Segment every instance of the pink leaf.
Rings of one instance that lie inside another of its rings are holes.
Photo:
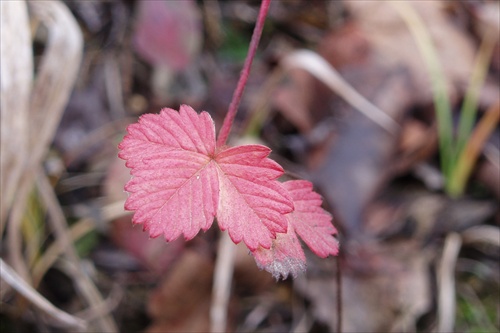
[[[322,200],[320,195],[313,191],[312,183],[304,180],[295,180],[286,182],[282,185],[291,193],[295,207],[294,213],[288,215],[289,221],[294,227],[295,231],[314,253],[320,257],[324,258],[330,255],[338,255],[338,241],[332,236],[338,233],[331,222],[332,218],[330,214],[321,208]]]
[[[227,229],[232,240],[237,243],[242,240],[252,250],[258,249],[259,245],[268,249],[271,245],[271,240],[276,237],[276,232],[286,232],[287,222],[284,214],[293,210],[291,198],[281,183],[274,180],[283,174],[283,169],[278,164],[267,157],[270,152],[269,148],[259,145],[248,145],[230,148],[220,152],[216,159],[219,166],[220,191],[219,208],[217,212],[217,220],[222,231]]]
[[[153,65],[161,65],[170,67],[176,70],[181,70],[187,67],[191,63],[201,48],[202,40],[202,28],[201,16],[195,2],[191,0],[176,1],[164,0],[160,0],[150,1],[142,0],[137,2],[137,10],[138,14],[133,36],[133,46],[140,56]]]
[[[206,230],[212,225],[218,199],[218,178],[215,166],[210,156],[215,153],[215,131],[212,119],[205,111],[198,115],[190,106],[181,106],[180,112],[170,109],[163,109],[159,115],[149,114],[142,116],[138,123],[129,126],[127,135],[119,146],[121,151],[119,157],[125,159],[133,177],[124,187],[130,194],[125,204],[126,210],[136,210],[132,222],[144,224],[144,228],[153,237],[163,234],[168,242],[184,234],[185,239],[192,239],[201,229]]]
[[[322,201],[320,195],[313,191],[311,182],[302,180],[286,181],[283,185],[289,192],[293,200],[295,209],[294,211],[286,215],[288,223],[288,231],[284,234],[278,234],[270,249],[260,248],[252,252],[259,267],[268,271],[278,280],[281,276],[284,280],[290,273],[295,278],[300,271],[305,271],[306,265],[306,261],[304,253],[298,240],[296,234],[308,245],[315,254],[323,258],[329,255],[338,255],[338,241],[333,237],[337,232],[331,222],[331,217],[326,211],[321,208]]]
[[[284,214],[293,210],[293,204],[287,190],[275,179],[283,174],[283,169],[275,162],[268,158],[271,149],[258,145],[252,145],[230,148],[226,147],[216,148],[214,123],[208,113],[204,112],[197,114],[190,106],[182,105],[179,112],[171,109],[163,109],[160,114],[143,115],[137,124],[128,126],[128,133],[120,144],[120,157],[125,159],[133,177],[124,187],[130,194],[125,204],[126,210],[136,210],[132,222],[143,224],[153,238],[162,234],[168,242],[183,234],[186,240],[192,239],[200,230],[208,230],[216,216],[221,229],[227,230],[235,243],[242,241],[253,251],[260,246],[268,248],[278,232],[286,232],[287,224]]]

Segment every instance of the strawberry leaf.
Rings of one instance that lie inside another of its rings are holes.
[[[136,210],[132,222],[144,224],[144,230],[148,230],[152,238],[164,234],[166,240],[171,241],[183,234],[186,240],[192,239],[201,229],[206,230],[213,224],[218,198],[218,179],[216,169],[210,157],[215,151],[215,129],[210,116],[205,111],[199,115],[190,107],[182,106],[180,112],[170,109],[163,109],[159,115],[149,114],[143,115],[137,123],[129,126],[127,135],[119,146],[119,157],[125,159],[127,167],[131,168],[132,179],[126,184],[125,189],[130,194],[125,204],[125,210]]]
[[[293,210],[291,198],[281,183],[274,180],[283,174],[283,169],[278,164],[267,157],[270,152],[269,148],[259,145],[247,145],[227,149],[219,153],[216,158],[219,168],[220,192],[219,207],[216,218],[222,231],[227,229],[232,240],[237,243],[242,240],[252,250],[258,249],[259,245],[268,249],[271,245],[271,240],[276,237],[277,232],[286,232],[287,222],[284,214]]]
[[[252,251],[260,247],[269,248],[277,233],[286,232],[287,221],[284,215],[293,210],[293,204],[287,190],[275,179],[283,174],[283,169],[275,162],[268,158],[271,149],[260,145],[251,145],[235,147],[216,147],[214,122],[206,111],[198,114],[190,106],[182,105],[179,112],[171,109],[163,109],[160,114],[143,115],[137,123],[129,126],[127,134],[119,146],[119,157],[125,159],[133,177],[124,187],[130,194],[125,204],[125,209],[135,211],[132,222],[142,224],[152,237],[163,235],[167,241],[174,240],[182,234],[186,240],[192,239],[200,230],[208,230],[216,216],[222,230],[227,230],[233,241],[237,243],[243,241]]]
[[[308,181],[302,180],[286,181],[283,185],[291,194],[296,209],[293,213],[288,215],[289,222],[293,225],[296,232],[300,237],[316,255],[322,258],[332,255],[338,255],[338,241],[332,236],[338,233],[336,229],[331,223],[332,219],[330,214],[321,208],[322,200],[320,195],[313,191],[313,185]]]
[[[338,241],[333,237],[337,232],[331,222],[331,215],[321,208],[322,200],[319,194],[313,191],[312,184],[304,180],[286,181],[283,185],[289,192],[292,198],[295,209],[293,212],[286,214],[288,225],[288,231],[284,234],[278,234],[270,249],[260,248],[252,252],[259,267],[268,271],[277,279],[281,278],[285,279],[290,274],[295,278],[300,271],[305,271],[306,265],[306,261],[304,253],[298,240],[296,234],[306,243],[315,254],[323,258],[329,255],[338,255]]]

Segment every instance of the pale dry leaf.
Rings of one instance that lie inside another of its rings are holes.
[[[33,82],[33,66],[31,38],[27,7],[26,2],[16,1],[1,1],[1,21],[1,39],[0,68],[1,82],[0,89],[1,111],[0,149],[1,153],[0,164],[0,189],[2,194],[0,198],[0,219],[2,226],[14,197],[14,193],[22,173],[22,168],[28,157],[28,143],[29,135],[28,113],[29,101]]]

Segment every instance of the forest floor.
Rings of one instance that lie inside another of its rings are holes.
[[[500,4],[495,1],[379,1],[274,0],[271,7],[229,144],[258,143],[271,147],[271,157],[285,167],[285,179],[300,177],[311,181],[322,196],[324,208],[332,214],[340,246],[339,256],[321,259],[306,250],[307,272],[294,279],[276,282],[268,272],[260,270],[244,245],[237,245],[227,310],[226,332],[337,332],[409,332],[498,332],[500,328],[500,98]],[[213,287],[220,233],[215,227],[187,242],[180,238],[167,244],[161,236],[152,240],[140,225],[132,225],[132,212],[124,211],[129,170],[117,155],[119,142],[140,115],[186,104],[209,113],[220,128],[238,80],[261,2],[257,1],[71,1],[44,3],[2,2],[1,256],[2,266],[0,328],[1,332],[72,332],[76,331],[163,332],[208,332],[213,325]]]

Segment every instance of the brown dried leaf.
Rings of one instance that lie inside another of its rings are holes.
[[[351,249],[348,260],[351,265],[358,263],[364,267],[368,262],[371,267],[368,271],[362,272],[346,266],[342,266],[342,332],[391,332],[414,331],[417,319],[428,311],[431,305],[430,298],[430,281],[428,273],[428,265],[431,258],[428,251],[423,251],[417,244],[409,242],[401,242],[391,245],[364,244],[363,248]],[[335,274],[311,276],[307,281],[301,279],[297,280],[298,290],[312,302],[314,316],[329,326],[330,330],[334,331],[337,325],[336,302],[337,293],[334,278]]]
[[[209,316],[210,300],[212,284],[213,264],[211,260],[206,256],[194,251],[185,251],[179,260],[165,280],[157,289],[152,291],[148,307],[148,312],[153,319],[153,324],[148,328],[147,332],[209,332]]]

